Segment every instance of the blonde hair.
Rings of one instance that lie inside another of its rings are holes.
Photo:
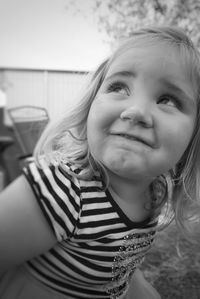
[[[150,45],[155,45],[158,43],[165,43],[173,48],[178,50],[182,59],[182,63],[186,65],[189,77],[196,91],[197,112],[195,129],[189,145],[178,162],[174,167],[166,176],[166,183],[171,178],[173,192],[169,197],[170,191],[165,192],[161,206],[167,202],[172,209],[177,223],[183,232],[189,232],[191,222],[195,220],[199,220],[200,210],[199,202],[200,190],[200,177],[199,170],[200,162],[199,160],[200,152],[200,60],[198,51],[195,47],[190,39],[179,29],[171,27],[154,27],[150,28],[145,28],[136,32],[129,38],[124,41],[116,50],[113,55],[103,62],[93,74],[80,101],[78,102],[76,107],[66,116],[57,123],[49,126],[43,134],[38,143],[34,154],[38,164],[42,154],[48,163],[56,162],[61,164],[66,162],[75,163],[85,170],[81,174],[81,178],[86,179],[90,179],[96,170],[100,171],[106,185],[108,181],[107,173],[102,165],[92,157],[88,146],[87,137],[87,119],[90,107],[100,88],[110,66],[120,55],[128,50],[138,46],[141,47]],[[169,187],[169,183],[165,185]]]

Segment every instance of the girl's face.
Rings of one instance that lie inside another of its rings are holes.
[[[87,125],[87,132],[89,147],[93,157],[104,165],[110,174],[130,180],[141,179],[151,180],[156,176],[167,171],[171,168],[178,162],[188,145],[192,135],[194,128],[196,116],[196,102],[195,89],[188,75],[189,73],[183,64],[177,49],[161,44],[159,45],[140,48],[136,47],[128,50],[115,59],[108,71],[104,81],[93,102],[89,113]]]

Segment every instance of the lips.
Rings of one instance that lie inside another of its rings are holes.
[[[153,141],[143,137],[136,135],[125,133],[120,133],[112,132],[111,135],[116,136],[117,136],[130,140],[137,141],[144,144],[144,145],[148,146],[152,148],[155,148],[155,143]]]

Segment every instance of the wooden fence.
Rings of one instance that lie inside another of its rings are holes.
[[[16,69],[0,69],[0,89],[2,85],[6,91],[7,103],[7,108],[23,105],[34,105],[43,107],[47,109],[51,119],[53,119],[65,110],[66,110],[73,104],[81,90],[88,76],[87,72],[59,71],[36,70]],[[9,124],[9,120],[6,116],[6,123]]]

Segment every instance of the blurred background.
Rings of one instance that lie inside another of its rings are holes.
[[[134,30],[144,26],[159,24],[179,26],[185,30],[199,48],[200,46],[200,0],[79,0],[0,0],[0,191],[20,174],[23,158],[31,155],[31,151],[41,132],[47,123],[56,119],[71,108],[78,98],[80,92],[89,75],[98,65],[101,61],[107,57],[114,46],[122,39],[130,35]],[[180,237],[173,224],[165,233],[159,235],[152,252],[144,264],[144,272],[148,280],[152,282],[164,298],[181,298],[200,299],[200,245],[191,246]],[[175,247],[178,238],[184,249],[180,258]],[[40,131],[37,127],[36,123],[44,124]],[[34,110],[32,106],[39,108]]]
[[[136,28],[155,24],[178,25],[184,29],[198,46],[200,45],[200,0],[126,0],[122,1],[118,0],[12,0],[0,0],[0,90],[6,93],[6,104],[8,108],[24,105],[35,105],[47,108],[50,118],[56,117],[72,104],[86,77],[87,73],[94,70],[102,60],[106,58],[117,42],[132,33]]]

